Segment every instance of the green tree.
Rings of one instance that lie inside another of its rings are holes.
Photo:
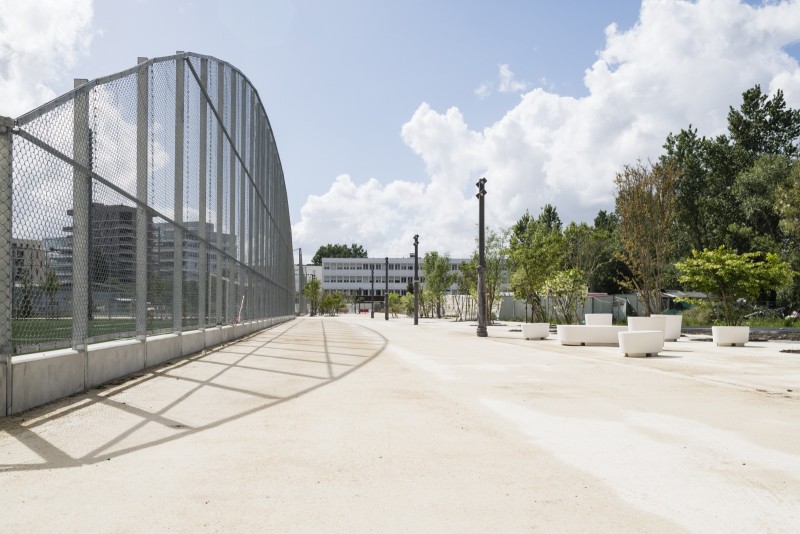
[[[55,302],[54,298],[60,287],[60,282],[54,269],[48,269],[47,273],[40,286],[41,290],[44,292],[48,299],[48,317],[57,317],[57,308],[54,306]]]
[[[309,308],[311,316],[315,316],[320,310],[320,305],[322,297],[322,285],[321,281],[313,277],[311,280],[307,281],[305,286],[302,291],[303,295],[307,298]]]
[[[561,269],[566,257],[565,243],[558,225],[549,224],[540,217],[534,220],[527,211],[511,228],[509,236],[509,267],[511,288],[516,298],[525,300],[527,305],[531,306],[531,317],[533,321],[542,322],[549,320],[547,310],[544,306],[542,290],[545,281],[550,274]]]
[[[448,253],[440,255],[437,251],[425,253],[422,263],[422,269],[425,279],[425,287],[429,292],[437,318],[443,317],[444,298],[449,287],[456,282],[456,274],[450,268],[450,257]]]
[[[774,96],[770,97],[762,92],[759,84],[743,93],[743,101],[740,109],[736,110],[731,106],[728,116],[728,127],[731,138],[736,145],[745,152],[751,161],[763,154],[781,154],[792,160],[798,156],[798,138],[800,138],[800,110],[787,108],[782,90],[777,90]]]
[[[674,247],[673,232],[675,217],[675,189],[678,171],[676,166],[668,162],[646,166],[640,163],[625,168],[616,178],[616,206],[620,219],[621,258],[628,266],[632,274],[628,281],[639,294],[645,306],[645,315],[659,313],[662,308],[661,289],[670,264]]]
[[[604,264],[608,263],[613,259],[614,245],[614,237],[612,233],[606,230],[592,227],[585,223],[579,223],[571,222],[564,231],[564,238],[566,247],[567,263],[568,267],[579,270],[584,273],[586,286],[590,288],[590,282],[596,273]]]
[[[392,292],[388,294],[389,307],[389,311],[393,317],[397,317],[402,308],[402,297],[397,293]],[[413,313],[413,300],[412,301],[412,315]],[[411,298],[413,299],[413,294]]]
[[[414,310],[414,297],[413,293],[406,293],[401,299],[400,307],[406,316],[413,316]],[[391,301],[390,303],[390,310],[391,308]]]
[[[368,256],[367,251],[360,245],[354,243],[349,246],[345,244],[328,244],[320,247],[312,258],[312,264],[318,266],[322,264],[322,258],[367,258]]]
[[[587,290],[584,273],[578,269],[570,269],[557,272],[548,278],[543,285],[543,289],[553,304],[553,309],[558,323],[575,324],[580,323],[579,311],[581,303],[585,301],[587,294]]]
[[[795,274],[787,263],[780,260],[778,254],[754,252],[739,254],[723,245],[715,249],[705,249],[701,252],[692,251],[692,257],[675,264],[680,273],[680,280],[687,288],[705,292],[709,296],[707,301],[718,322],[727,325],[739,325],[743,320],[745,310],[740,304],[741,299],[752,302],[763,292],[767,290],[777,291],[790,283]]]
[[[320,306],[321,312],[330,315],[336,315],[345,304],[345,298],[337,292],[324,294],[320,302]]]
[[[507,239],[508,241],[508,232],[504,230],[497,230],[489,229],[486,236],[485,249],[486,277],[486,291],[487,307],[490,323],[492,318],[491,310],[493,310],[494,304],[506,284],[505,280],[508,254]]]

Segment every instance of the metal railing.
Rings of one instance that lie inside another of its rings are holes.
[[[189,52],[141,61],[131,69],[93,81],[76,80],[76,89],[14,120],[0,117],[0,258],[9,258],[0,264],[0,350],[7,355],[65,347],[81,349],[92,342],[191,329],[294,314],[295,288],[291,228],[283,173],[272,129],[257,91],[242,73],[224,61]]]

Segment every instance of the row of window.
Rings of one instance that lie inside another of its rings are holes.
[[[385,271],[386,267],[385,263],[366,264],[346,263],[325,263],[323,267],[326,270],[369,270],[373,269],[376,271]],[[413,270],[413,264],[407,264],[403,263],[397,264],[389,263],[389,270]]]
[[[372,283],[372,276],[354,276],[332,275],[325,275],[323,279],[323,283],[335,283],[366,284],[368,285]],[[388,282],[392,284],[406,284],[413,281],[413,276],[406,277],[392,276],[388,276]],[[385,284],[385,276],[375,276],[374,281],[376,285]],[[424,279],[421,276],[420,283],[424,283]]]

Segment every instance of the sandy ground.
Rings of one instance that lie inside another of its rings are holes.
[[[792,533],[800,531],[800,355],[778,352],[799,345],[757,341],[741,348],[718,348],[707,342],[681,340],[667,345],[660,358],[626,359],[613,347],[561,347],[556,340],[524,341],[512,324],[489,327],[490,338],[476,338],[474,325],[441,321],[374,318],[363,316],[299,319],[218,350],[163,366],[148,373],[0,421],[0,532],[262,532],[645,532]]]

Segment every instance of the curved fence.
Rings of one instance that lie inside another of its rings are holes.
[[[139,61],[137,67],[93,81],[77,80],[75,90],[15,120],[0,118],[0,255],[11,260],[0,265],[0,348],[7,355],[61,348],[84,349],[89,343],[233,324],[245,321],[294,315],[295,289],[291,230],[284,178],[272,129],[257,91],[242,73],[222,60],[190,53],[179,53],[173,56]]]

